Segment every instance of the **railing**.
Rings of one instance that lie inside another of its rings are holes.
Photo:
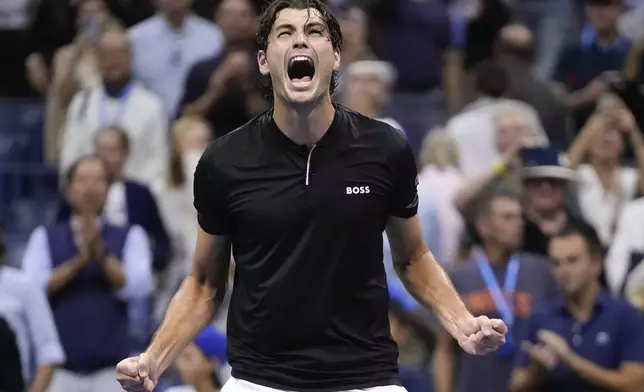
[[[45,116],[45,106],[41,100],[12,100],[0,99],[0,225],[8,249],[10,262],[14,253],[22,247],[28,235],[37,225],[50,222],[58,192],[58,176],[56,168],[43,164],[43,127]]]

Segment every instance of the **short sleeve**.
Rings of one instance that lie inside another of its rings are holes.
[[[417,214],[419,199],[417,189],[418,182],[416,160],[410,145],[406,140],[404,146],[395,154],[392,170],[392,174],[394,177],[394,188],[389,207],[389,215],[401,218],[409,218]]]
[[[620,362],[633,362],[644,363],[644,316],[635,309],[629,305],[624,305],[625,309],[619,322],[620,330],[619,334],[620,348]]]
[[[229,223],[227,206],[226,201],[226,185],[222,175],[216,170],[214,162],[212,160],[212,144],[202,156],[195,169],[193,189],[194,193],[194,205],[197,211],[199,226],[206,232],[212,235],[225,235],[229,234]]]
[[[514,364],[515,368],[527,368],[530,364],[531,360],[529,356],[520,346],[522,342],[526,341],[535,344],[537,343],[537,332],[539,329],[539,315],[533,314],[525,323],[521,329],[515,341],[517,345]]]

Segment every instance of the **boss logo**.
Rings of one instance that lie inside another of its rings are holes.
[[[370,192],[370,187],[368,186],[355,186],[353,187],[346,187],[346,193],[347,195],[354,194],[369,194]]]

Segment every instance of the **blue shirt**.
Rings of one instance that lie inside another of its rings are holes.
[[[218,27],[206,20],[193,15],[188,16],[181,32],[173,30],[163,16],[157,15],[132,27],[129,32],[134,56],[134,75],[149,89],[157,94],[163,99],[171,118],[175,117],[181,97],[185,80],[188,73],[192,66],[199,62],[221,53],[224,45],[224,36]]]
[[[613,370],[618,369],[623,362],[644,362],[644,317],[634,308],[622,300],[612,298],[609,294],[603,292],[598,295],[593,312],[588,322],[581,324],[575,320],[565,307],[562,301],[558,301],[533,314],[524,331],[524,340],[536,343],[538,330],[549,330],[558,334],[566,340],[572,349],[579,355],[606,369]],[[550,377],[540,390],[552,392],[571,392],[594,391],[599,389],[587,383],[562,363],[551,372]],[[521,349],[516,356],[516,366],[523,368],[528,367],[531,358]]]

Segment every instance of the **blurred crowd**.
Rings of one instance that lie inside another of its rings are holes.
[[[390,332],[399,345],[401,380],[409,392],[595,391],[638,391],[644,383],[644,317],[644,244],[644,1],[617,0],[327,0],[341,24],[344,37],[340,83],[333,100],[355,111],[379,119],[406,134],[419,160],[419,210],[426,242],[473,313],[505,319],[513,343],[497,354],[477,358],[462,353],[433,316],[408,295],[394,273],[386,237],[383,252],[391,297]],[[45,107],[38,135],[28,141],[39,146],[38,164],[55,170],[55,208],[28,231],[26,242],[7,244],[0,257],[0,392],[117,392],[113,366],[122,358],[145,349],[179,283],[189,272],[198,229],[192,196],[192,179],[196,164],[209,142],[237,128],[272,105],[257,67],[255,34],[263,0],[0,0],[0,103],[37,102]],[[157,390],[219,392],[230,373],[225,353],[226,298],[212,325],[187,348]],[[2,166],[14,167],[8,142],[20,129],[5,126],[0,116],[0,201],[10,213],[17,200],[6,195],[13,182],[4,180]],[[2,237],[21,238],[12,214],[0,214]],[[29,209],[45,209],[41,194],[20,194],[18,198],[38,200]],[[33,175],[19,167],[20,182]]]

